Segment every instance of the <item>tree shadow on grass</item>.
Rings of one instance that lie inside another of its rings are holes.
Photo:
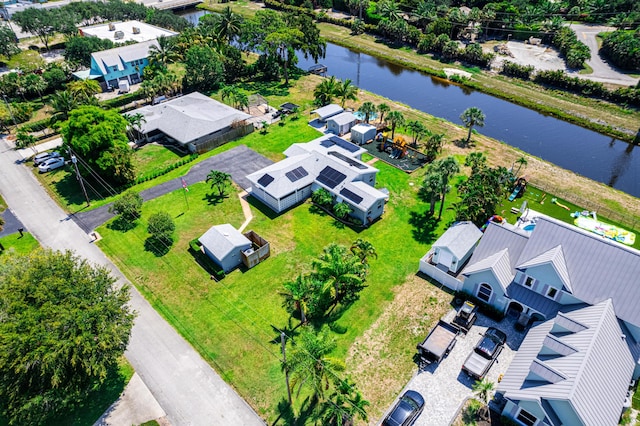
[[[436,239],[435,231],[438,225],[438,219],[427,211],[423,213],[413,212],[410,213],[409,225],[413,226],[412,234],[414,239],[418,242],[428,244],[433,243]]]
[[[170,239],[161,239],[156,237],[150,236],[145,240],[144,247],[145,251],[151,252],[153,254],[157,257],[161,257],[167,254],[171,248],[173,241]]]
[[[119,231],[125,233],[133,229],[137,226],[137,220],[129,220],[125,219],[120,216],[118,216],[111,222],[107,226],[107,228],[112,230]]]
[[[289,403],[286,397],[283,397],[277,406],[276,411],[278,415],[277,419],[272,424],[273,426],[277,425],[286,426],[305,426],[314,415],[314,411],[316,410],[318,402],[317,398],[310,396],[308,396],[300,405],[297,415]],[[294,401],[294,405],[296,405],[295,399],[296,395],[292,395]]]
[[[292,324],[292,317],[289,317],[288,324],[283,327],[278,327],[272,324],[271,327],[274,333],[275,333],[275,337],[269,343],[280,345],[281,343],[281,332],[285,332],[286,339],[295,339],[299,334],[299,328],[303,325],[297,319],[295,324]]]
[[[220,204],[224,201],[224,199],[228,197],[225,193],[221,197],[219,194],[215,193],[210,193],[204,195],[203,200],[205,201],[210,205],[214,206]]]

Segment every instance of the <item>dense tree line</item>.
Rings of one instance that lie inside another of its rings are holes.
[[[621,68],[629,70],[640,70],[640,29],[633,31],[624,31],[620,30],[604,35],[601,49],[601,53],[615,65]]]

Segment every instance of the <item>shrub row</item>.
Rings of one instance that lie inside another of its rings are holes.
[[[48,118],[30,123],[23,124],[20,128],[20,130],[22,130],[28,133],[42,131],[50,126],[50,120],[51,119]]]
[[[197,152],[183,158],[176,162],[168,166],[161,170],[152,172],[151,174],[145,176],[141,176],[137,178],[134,184],[139,184],[156,178],[160,176],[164,175],[177,168],[188,163],[194,161],[198,156]]]
[[[138,91],[118,96],[118,97],[101,102],[101,105],[106,108],[118,108],[127,104],[134,101],[139,100],[144,98],[144,95],[140,89]]]
[[[501,73],[507,76],[512,77],[528,80],[531,78],[531,75],[535,69],[532,65],[522,65],[512,62],[508,61],[504,61],[502,68]]]
[[[563,27],[555,33],[555,35],[552,39],[552,44],[560,50],[560,51],[565,57],[567,64],[570,68],[584,68],[584,62],[591,57],[591,53],[588,47],[577,39],[575,32],[568,27]]]

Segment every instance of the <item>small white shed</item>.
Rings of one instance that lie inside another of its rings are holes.
[[[337,104],[330,104],[312,111],[310,112],[317,114],[319,121],[323,122],[331,117],[341,113],[345,110]]]
[[[327,119],[327,129],[328,131],[338,135],[343,135],[349,132],[355,124],[357,120],[356,116],[350,112],[343,112]]]
[[[456,274],[470,257],[476,245],[482,236],[482,232],[471,222],[457,222],[445,231],[445,232],[432,246],[432,256],[431,263],[439,267],[443,270]]]
[[[214,225],[204,234],[198,239],[203,247],[205,253],[226,272],[230,271],[241,264],[242,260],[241,256],[241,252],[252,248],[252,242],[244,235],[229,224]]]
[[[351,128],[351,141],[359,145],[363,145],[368,141],[375,139],[376,127],[368,124],[357,124]]]

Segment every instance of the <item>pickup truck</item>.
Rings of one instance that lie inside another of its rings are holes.
[[[433,362],[438,362],[448,354],[452,350],[455,345],[459,330],[458,328],[442,320],[439,320],[438,324],[434,327],[423,342],[417,345],[418,353],[420,357],[420,361],[421,365],[429,364]]]
[[[479,380],[482,380],[501,352],[506,341],[506,334],[496,328],[490,327],[485,333],[483,337],[463,364],[462,370],[471,376]]]

